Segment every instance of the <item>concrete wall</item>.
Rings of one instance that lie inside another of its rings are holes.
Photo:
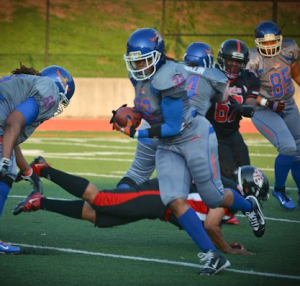
[[[76,89],[70,104],[58,118],[93,118],[110,117],[112,114],[112,110],[117,108],[126,103],[130,106],[133,106],[134,90],[132,85],[129,79],[109,78],[75,78]]]
[[[70,104],[58,118],[107,118],[112,115],[111,111],[119,107],[126,102],[129,106],[133,106],[134,90],[132,85],[129,79],[111,78],[75,78],[76,89],[74,97],[72,99]],[[297,84],[294,83],[296,90],[295,98],[300,109],[300,89]]]

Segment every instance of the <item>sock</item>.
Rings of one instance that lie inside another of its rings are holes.
[[[234,196],[234,199],[233,204],[228,208],[236,210],[240,210],[244,213],[246,212],[250,212],[254,209],[253,208],[252,204],[248,201],[242,196],[234,190],[232,189],[230,189],[232,192]]]
[[[41,176],[44,177],[58,185],[64,189],[71,194],[79,198],[82,198],[82,196],[86,189],[89,183],[89,181],[88,180],[81,177],[76,176],[57,170],[51,167],[47,167],[49,168],[45,168],[41,169]]]
[[[178,220],[180,224],[186,231],[193,240],[197,245],[203,252],[207,252],[208,250],[212,250],[216,251],[216,248],[211,241],[204,228],[202,222],[192,208],[189,208]]]
[[[295,157],[296,156],[289,156],[280,154],[276,157],[275,162],[275,186],[278,187],[282,188],[286,186],[285,185],[289,171],[291,170]]]
[[[57,213],[66,216],[73,218],[80,219],[82,218],[82,211],[84,203],[84,201],[82,200],[67,201],[65,200],[56,200],[52,199],[42,198],[41,201],[41,209]]]
[[[291,170],[292,176],[297,186],[298,190],[298,194],[300,195],[300,161],[294,161],[292,165],[292,166]]]
[[[8,196],[9,190],[10,192],[10,187],[5,183],[1,181],[0,182],[0,218],[6,201]]]
[[[119,189],[126,189],[131,187],[127,184],[121,184],[116,187]]]

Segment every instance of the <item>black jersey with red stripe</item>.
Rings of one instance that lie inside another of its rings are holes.
[[[103,228],[115,226],[134,222],[143,219],[159,219],[163,221],[168,221],[178,226],[180,226],[178,221],[170,209],[163,204],[160,195],[158,181],[156,178],[146,181],[139,185],[126,189],[119,189],[99,191],[94,200],[92,207],[96,212],[96,217],[97,215],[95,226]],[[209,209],[204,203],[196,190],[192,188],[191,192],[187,198],[188,202],[198,215],[200,219],[204,221]],[[236,183],[227,179],[224,183],[225,187],[239,188]],[[233,213],[231,210],[225,209],[225,217],[232,217]]]
[[[232,135],[238,130],[240,125],[241,115],[233,111],[233,107],[229,101],[224,103],[212,102],[211,106],[206,115],[206,118],[210,121],[214,128],[216,132],[218,138],[226,137]],[[244,104],[247,98],[252,98],[256,99],[259,93],[260,86],[260,82],[258,78],[254,72],[248,70],[244,70],[242,74],[235,80],[230,81],[229,90],[232,97],[239,103]]]

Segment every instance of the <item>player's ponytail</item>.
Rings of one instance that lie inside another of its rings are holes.
[[[27,66],[22,65],[21,61],[20,63],[20,68],[13,71],[12,70],[12,74],[27,74],[32,75],[41,76],[40,72],[36,70],[31,67],[32,68],[25,67]]]

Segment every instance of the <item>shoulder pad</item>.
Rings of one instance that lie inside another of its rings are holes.
[[[260,87],[260,81],[255,71],[251,70],[247,70],[247,69],[243,71],[242,76],[244,80],[247,84],[247,85],[252,86],[256,86]]]
[[[249,70],[245,69],[242,74],[243,76],[244,77],[252,79],[252,78],[255,79],[253,78],[258,78],[257,74],[252,70]]]
[[[170,61],[166,61],[155,74],[152,79],[151,85],[157,90],[166,90],[168,89],[177,87],[185,82],[188,76],[188,73],[183,64],[181,63]]]
[[[221,82],[226,84],[228,81],[228,80],[227,76],[223,72],[216,68],[205,68],[203,72],[202,73],[202,77],[203,77],[211,81],[212,82]]]
[[[283,39],[281,53],[287,60],[289,60],[293,62],[297,60],[300,55],[300,51],[298,46],[294,39],[286,39],[284,41]]]

